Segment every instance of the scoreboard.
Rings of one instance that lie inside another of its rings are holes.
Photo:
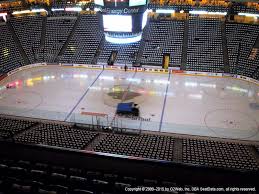
[[[142,6],[147,4],[147,0],[94,0],[94,2],[96,5],[105,6],[110,6],[115,7],[119,6],[120,7],[127,6],[131,7],[136,6]]]
[[[129,4],[130,8],[132,6],[137,6],[146,5],[146,0],[129,0]]]
[[[142,31],[146,24],[147,20],[147,0],[95,0],[95,4],[100,10],[98,14],[99,16],[99,27],[103,30],[107,41],[118,43],[127,43],[141,40]]]

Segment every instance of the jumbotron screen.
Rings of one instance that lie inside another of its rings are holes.
[[[104,6],[104,0],[94,0],[94,2],[97,6],[98,5]]]
[[[109,31],[118,32],[132,32],[132,16],[128,15],[103,15],[103,23],[104,31],[109,32]]]
[[[146,4],[146,0],[129,0],[129,6],[131,7],[132,6],[136,6],[145,5]]]
[[[146,0],[94,0],[94,3],[97,5],[103,6],[108,3],[109,4],[114,4],[115,7],[120,4],[121,4],[125,6],[125,4],[129,6],[129,7],[138,6],[146,5]]]

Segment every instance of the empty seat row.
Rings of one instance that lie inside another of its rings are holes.
[[[59,124],[44,124],[46,123],[38,125],[35,129],[26,131],[24,133],[15,137],[15,141],[25,143],[42,144],[52,146],[75,149],[84,149],[87,145],[97,134],[98,133],[88,131],[86,130],[75,129],[70,126],[63,125]]]
[[[2,117],[0,117],[0,138],[8,138],[12,137],[19,132],[25,130],[29,128],[33,125],[37,123],[32,121],[26,120],[14,119]]]
[[[32,63],[36,62],[35,55],[37,50],[39,49],[40,45],[42,30],[42,17],[40,16],[29,16],[25,17],[15,17],[10,20],[11,24],[12,25],[19,40],[24,50],[30,61],[30,63]]]
[[[230,72],[234,74],[244,75],[250,77],[257,79],[258,79],[258,72],[257,74],[259,63],[259,56],[257,53],[254,58],[253,56],[252,58],[252,51],[259,34],[259,28],[257,25],[241,24],[231,23],[227,23],[226,26],[226,32],[228,52],[230,68]]]
[[[39,60],[46,62],[51,62],[49,63],[55,62],[56,59],[63,46],[66,42],[66,41],[72,30],[76,21],[76,17],[66,18],[68,17],[54,17],[50,18],[47,18],[46,29],[46,33],[44,47],[44,51],[43,58]]]
[[[80,20],[73,36],[67,47],[63,56],[61,56],[60,60],[61,62],[72,63],[87,64],[91,63],[94,58],[96,52],[101,40],[102,36],[102,31],[99,30],[98,21],[97,15],[93,14],[90,14],[86,15],[81,15],[78,19]]]
[[[99,144],[94,147],[94,151],[108,153],[123,155],[138,157],[154,159],[172,161],[173,159],[174,139],[172,137],[162,136],[145,135],[135,136],[115,134],[110,134],[103,138]]]
[[[54,194],[72,194],[76,193],[80,194],[93,193],[99,194],[104,193],[125,193],[125,187],[151,186],[154,187],[158,186],[171,187],[178,185],[174,182],[170,182],[159,179],[159,180],[142,177],[134,177],[121,174],[99,171],[95,171],[85,168],[75,168],[71,166],[59,166],[43,163],[29,161],[15,160],[7,158],[1,158],[0,167],[0,192],[9,193]]]
[[[117,52],[117,57],[115,61],[115,63],[125,64],[126,63],[131,63],[136,61],[137,53],[137,52],[139,48],[139,42],[135,43],[125,44],[115,44],[105,41],[104,46],[98,59],[98,62],[102,62],[107,63],[108,60],[112,52],[115,51]]]
[[[141,63],[148,65],[161,65],[163,58],[163,54],[167,53],[170,54],[170,66],[179,66],[181,63],[182,49],[184,29],[184,21],[165,20],[157,21],[152,21],[152,19],[144,32],[142,40],[143,42],[143,54],[141,57]]]
[[[220,72],[224,72],[223,52],[222,43],[221,25],[221,21],[216,19],[202,19],[195,16],[191,16],[189,20],[188,39],[187,59],[186,70],[197,71]]]
[[[200,165],[204,165],[218,167],[238,169],[254,170],[258,170],[258,165],[256,159],[250,151],[248,146],[236,143],[221,142],[215,141],[205,140],[187,139],[183,139],[183,162],[195,164]]]
[[[85,150],[132,157],[138,157],[144,159],[151,159],[169,161],[180,161],[185,163],[224,168],[251,170],[258,170],[259,166],[250,146],[237,143],[224,142],[212,140],[186,139],[177,139],[173,136],[145,134],[134,135],[94,132],[87,129],[76,128],[70,125],[55,123],[38,123],[33,121],[0,117],[0,134],[2,139],[12,138],[14,142],[26,144],[38,144],[77,150]],[[25,163],[20,163],[18,167],[23,167],[29,166]],[[37,170],[42,170],[46,168],[43,166],[38,166]],[[58,173],[62,172],[62,169],[56,169],[57,174]]]
[[[0,73],[6,73],[12,70],[22,66],[24,65],[24,62],[21,55],[11,33],[8,28],[6,24],[5,23],[1,25],[0,26],[0,35],[1,33],[0,40],[1,45],[0,48]]]

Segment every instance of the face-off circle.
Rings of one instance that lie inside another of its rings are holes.
[[[220,137],[224,138],[228,138],[245,139],[250,138],[256,135],[259,131],[259,126],[256,120],[249,115],[245,113],[237,111],[230,109],[219,109],[208,112],[204,118],[204,121],[207,128],[211,130]]]
[[[1,96],[0,107],[5,107],[6,104],[8,104],[8,107],[7,107],[2,110],[8,111],[6,112],[14,110],[17,113],[24,113],[33,110],[39,106],[41,105],[43,100],[41,95],[38,93],[34,91],[21,91],[13,90],[9,90],[7,91],[2,93]]]

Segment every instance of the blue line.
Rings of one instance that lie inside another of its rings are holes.
[[[67,120],[71,115],[75,109],[86,95],[90,89],[98,79],[103,72],[105,70],[103,69],[92,83],[87,89],[80,99],[78,101],[76,104],[66,117],[64,121],[68,121]]]
[[[129,90],[132,84],[132,82],[131,80],[126,90],[126,97],[127,95]],[[137,72],[138,71],[135,71],[131,79],[135,78],[135,76]],[[125,100],[122,98],[121,102],[123,102]]]
[[[165,94],[163,106],[162,111],[160,122],[159,127],[159,132],[161,132],[162,125],[164,114],[165,107],[167,99],[167,95],[170,82],[171,72],[169,72],[168,80],[169,82],[167,85],[166,90],[166,94]]]

